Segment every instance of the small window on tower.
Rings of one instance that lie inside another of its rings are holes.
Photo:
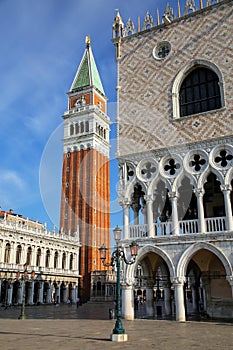
[[[68,165],[66,168],[66,172],[69,172],[70,171],[70,167]]]
[[[74,126],[72,123],[70,126],[70,135],[72,136],[74,133]]]
[[[66,182],[66,188],[70,187],[69,186],[69,182]]]

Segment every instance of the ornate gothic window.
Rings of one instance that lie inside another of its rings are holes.
[[[183,82],[180,89],[179,99],[180,107],[180,117],[182,117],[190,115],[208,111],[218,109],[222,107],[221,102],[221,96],[220,92],[219,79],[216,73],[210,69],[203,67],[198,67],[190,72]]]

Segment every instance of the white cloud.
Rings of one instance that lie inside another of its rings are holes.
[[[25,189],[26,185],[24,180],[13,170],[5,170],[0,172],[1,187],[9,186],[17,188],[21,191]]]

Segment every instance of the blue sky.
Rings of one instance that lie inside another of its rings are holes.
[[[7,210],[11,208],[22,215],[41,222],[47,222],[49,227],[59,224],[60,181],[62,161],[62,116],[67,107],[67,97],[66,93],[70,87],[84,51],[86,35],[90,35],[92,48],[106,94],[109,99],[109,110],[114,122],[114,110],[116,98],[115,91],[115,83],[116,73],[114,48],[111,41],[111,28],[115,13],[115,8],[119,9],[125,23],[129,17],[137,24],[137,16],[141,17],[141,24],[148,9],[155,20],[156,8],[160,8],[160,15],[162,15],[168,1],[154,0],[5,0],[0,0],[0,42],[1,48],[0,71],[0,114],[1,118],[0,139],[1,150],[0,179],[0,204],[3,210]],[[117,204],[116,185],[117,187],[116,163],[112,158],[111,162],[112,176],[111,190],[113,207],[112,228],[118,220],[121,224],[122,215]],[[177,1],[170,1],[176,12]]]

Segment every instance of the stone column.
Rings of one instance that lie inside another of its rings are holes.
[[[198,189],[194,189],[193,192],[195,193],[197,200],[198,219],[198,229],[199,233],[205,233],[206,231],[206,226],[205,222],[204,213],[203,199],[204,191],[200,188]]]
[[[1,254],[1,261],[4,262],[5,253],[5,249],[6,243],[3,239],[2,243]]]
[[[139,225],[139,211],[141,207],[140,204],[136,203],[133,203],[132,206],[133,211],[134,215],[134,225]]]
[[[63,302],[67,302],[68,298],[68,286],[66,285],[64,285],[63,292]]]
[[[60,303],[60,286],[58,283],[55,293],[55,301],[56,303]]]
[[[52,302],[52,285],[50,284],[48,284],[47,292],[46,297],[46,303],[48,304]]]
[[[43,304],[43,300],[44,286],[44,281],[40,281],[39,290],[39,303]]]
[[[36,258],[37,252],[35,248],[36,247],[32,247],[32,251],[31,262],[31,266],[35,267],[36,265]]]
[[[230,194],[231,194],[231,186],[229,185],[222,185],[221,188],[222,193],[223,191],[224,199],[225,208],[226,220],[226,228],[228,231],[232,231],[233,229],[232,209]]]
[[[148,233],[148,237],[153,237],[155,236],[154,232],[153,215],[153,200],[152,196],[145,195],[144,198],[146,202],[147,214],[147,222],[148,230],[147,228]]]
[[[73,285],[72,283],[71,293],[70,298],[73,303],[75,303],[76,299],[76,292],[75,294],[76,291],[74,286]]]
[[[175,295],[176,316],[176,320],[179,321],[186,321],[185,313],[184,296],[184,278],[177,277],[173,282]]]
[[[20,264],[22,265],[26,262],[27,258],[27,245],[23,244],[20,246],[22,246],[22,250],[21,255]]]
[[[178,216],[177,201],[177,197],[178,199],[176,192],[171,192],[173,193],[168,193],[171,202],[172,208],[172,234],[177,235],[179,235],[179,225]]]
[[[132,285],[122,284],[122,317],[126,319],[127,320],[134,320],[134,302],[133,293],[133,289]]]
[[[172,314],[171,305],[171,287],[169,282],[165,282],[163,286],[164,288],[164,311],[166,316],[168,316]]]
[[[24,281],[21,281],[18,291],[18,303],[21,304],[22,304],[23,298],[24,285]]]
[[[146,312],[148,317],[153,317],[154,315],[154,288],[153,290],[154,284],[152,280],[151,281],[147,281],[146,292]]]
[[[11,248],[10,261],[13,265],[14,264],[16,263],[16,250],[17,244],[16,246],[15,242],[11,244]]]
[[[10,305],[12,304],[12,298],[13,290],[13,286],[11,282],[8,284],[7,297],[7,304]]]
[[[125,202],[122,204],[123,210],[123,229],[124,239],[128,239],[129,237],[129,231],[130,215],[130,204],[129,202]]]
[[[34,281],[32,280],[29,285],[28,292],[28,304],[31,305],[33,304],[34,288]]]

